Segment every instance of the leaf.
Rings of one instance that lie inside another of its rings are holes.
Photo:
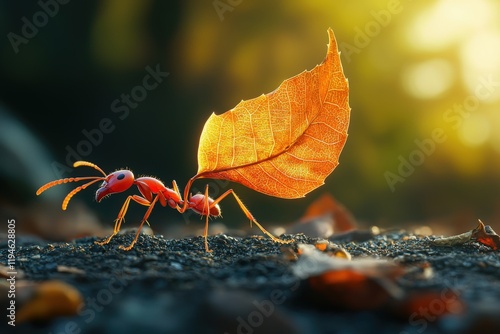
[[[335,220],[331,214],[326,214],[321,216],[317,216],[306,221],[300,221],[286,227],[286,234],[297,234],[301,233],[313,238],[327,238],[334,234],[334,230]]]
[[[20,323],[29,321],[44,320],[51,320],[58,317],[65,316],[73,316],[77,314],[83,304],[83,297],[77,289],[71,285],[62,281],[52,280],[38,283],[33,286],[22,287],[32,290],[30,298],[20,307],[16,316],[16,320]]]
[[[494,250],[500,249],[500,237],[489,225],[485,226],[483,222],[480,219],[478,226],[474,229],[464,233],[457,235],[450,236],[432,240],[432,243],[437,246],[451,246],[462,245],[470,242],[471,241],[475,241],[493,249]]]
[[[309,289],[307,295],[316,303],[326,306],[350,310],[372,310],[380,308],[392,301],[404,297],[404,291],[396,285],[396,280],[403,276],[407,270],[393,261],[381,259],[369,258],[357,259],[350,261],[341,257],[329,255],[319,251],[318,246],[299,244],[300,256],[292,268],[293,273],[299,278],[305,280]]]
[[[328,214],[332,216],[334,220],[334,232],[336,233],[349,231],[355,229],[357,224],[352,214],[329,193],[325,193],[310,204],[305,213],[300,220],[304,223],[307,222],[315,218],[323,216]]]
[[[338,203],[330,193],[325,193],[309,205],[305,213],[298,222],[292,224],[286,228],[286,233],[293,234],[302,233],[310,237],[327,238],[331,237],[334,233],[336,234],[348,231],[354,230],[357,225],[353,216],[342,204]]]
[[[485,226],[483,222],[479,219],[479,225],[472,232],[471,238],[476,241],[493,249],[496,250],[500,249],[500,236],[488,225]]]
[[[207,121],[201,134],[198,152],[198,174],[192,179],[203,178],[224,179],[240,183],[250,188],[268,195],[284,198],[299,198],[323,184],[325,179],[338,165],[338,159],[347,138],[347,129],[349,124],[350,110],[348,103],[348,83],[343,73],[336,42],[333,31],[328,29],[329,43],[327,55],[322,64],[318,65],[311,71],[305,71],[298,75],[286,80],[274,92],[246,101],[242,101],[234,108],[220,115],[212,114]]]
[[[424,289],[420,289],[420,290],[408,293],[408,295],[403,299],[392,304],[390,308],[391,313],[399,317],[404,320],[408,320],[410,317],[414,319],[416,314],[422,314],[422,310],[428,310],[435,309],[438,302],[446,305],[438,312],[433,312],[432,316],[434,321],[445,317],[448,315],[452,314],[456,316],[465,312],[465,304],[457,293],[451,289],[447,289],[439,291]]]
[[[438,290],[426,288],[408,289],[401,285],[401,279],[410,277],[415,282],[425,282],[433,278],[433,269],[429,263],[417,263],[409,266],[390,259],[366,257],[350,259],[331,253],[328,248],[335,249],[332,243],[316,243],[315,245],[303,244],[298,245],[297,257],[292,267],[292,271],[296,277],[303,281],[303,289],[299,298],[325,309],[331,308],[343,310],[358,311],[376,310],[386,312],[390,315],[400,317],[405,320],[415,318],[415,315],[422,315],[424,311],[435,308],[436,300],[443,304],[446,297],[446,306],[438,312],[433,312],[433,318],[437,319],[450,314],[461,314],[465,309],[465,304],[452,289]]]

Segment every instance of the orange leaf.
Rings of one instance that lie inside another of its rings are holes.
[[[496,234],[496,233],[489,225],[485,226],[483,222],[479,219],[479,224],[472,232],[471,239],[472,239],[493,249],[496,250],[500,249],[500,236]]]
[[[388,303],[391,297],[384,288],[374,279],[362,273],[349,269],[340,269],[342,270],[329,271],[317,276],[309,277],[308,282],[315,296],[320,299],[320,303],[339,308],[358,311],[363,310],[373,310],[381,307]]]
[[[336,201],[332,195],[328,193],[325,193],[310,204],[305,213],[300,220],[304,223],[325,215],[330,214],[334,219],[334,226],[335,224],[334,232],[336,233],[349,231],[355,229],[357,225],[353,216],[344,206]]]
[[[402,299],[394,302],[391,306],[392,313],[406,320],[410,317],[414,318],[417,315],[422,315],[424,310],[436,309],[436,304],[438,303],[444,307],[437,312],[437,311],[432,312],[432,317],[436,320],[450,314],[458,315],[465,311],[465,304],[460,298],[460,296],[451,289],[445,289],[440,291],[426,290],[415,291],[410,293]]]
[[[53,280],[42,282],[34,286],[33,296],[19,309],[15,319],[20,323],[23,322],[38,320],[50,320],[57,317],[64,316],[72,316],[77,314],[83,303],[83,297],[77,289],[71,285],[62,281]]]
[[[404,293],[395,282],[408,271],[399,264],[393,261],[371,258],[356,259],[351,261],[338,256],[332,257],[325,253],[318,251],[320,247],[308,245],[298,244],[299,256],[292,268],[293,273],[299,278],[307,280],[309,290],[307,296],[322,305],[352,310],[371,310],[380,308],[393,300],[397,300],[403,297]]]
[[[201,134],[198,155],[198,173],[194,178],[208,178],[225,179],[240,183],[250,188],[268,195],[284,198],[296,198],[301,197],[323,184],[325,179],[338,165],[338,159],[346,140],[350,114],[350,108],[348,104],[348,83],[343,73],[336,42],[333,31],[328,29],[329,43],[327,55],[322,64],[318,65],[311,71],[305,71],[298,75],[286,80],[274,92],[246,101],[242,101],[234,108],[220,115],[212,114],[207,121]]]
[[[457,235],[436,239],[432,241],[434,245],[443,246],[450,246],[461,245],[467,243],[471,241],[475,241],[496,250],[500,249],[500,237],[489,225],[485,226],[483,222],[479,219],[479,225],[474,229],[464,233]]]

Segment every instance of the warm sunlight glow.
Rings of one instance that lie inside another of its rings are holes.
[[[496,79],[494,81],[498,82],[500,77],[500,32],[496,31],[486,31],[472,36],[462,45],[460,55],[462,60],[464,73],[464,82],[472,94],[477,86],[479,77],[486,77],[490,76]],[[483,99],[486,102],[491,102],[500,99],[500,89],[495,89],[490,96]]]
[[[497,129],[500,129],[500,114],[495,106],[490,112],[491,123],[491,127],[493,130],[490,137],[490,143],[494,150],[500,154],[500,131]]]
[[[435,97],[447,90],[452,84],[454,76],[453,68],[446,60],[440,59],[436,59],[412,66],[403,73],[403,84],[406,90],[412,95],[417,98],[423,99],[427,99]]]
[[[463,143],[468,146],[479,146],[485,143],[489,139],[491,132],[490,123],[487,117],[481,114],[472,114],[469,118],[465,119],[463,124],[459,131],[459,136]]]
[[[410,24],[408,36],[409,43],[416,48],[423,49],[430,51],[436,51],[445,49],[457,42],[476,30],[480,29],[492,21],[494,10],[492,1],[484,0],[467,1],[447,0],[441,0],[431,7],[424,11]]]
[[[500,155],[500,132],[496,132],[491,138],[490,142],[495,151],[499,153]]]

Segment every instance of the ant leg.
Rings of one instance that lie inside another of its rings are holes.
[[[183,201],[182,206],[177,208],[178,212],[182,214],[182,213],[186,212],[187,209],[189,209],[189,199],[191,196],[190,191],[192,184],[196,179],[196,176],[188,180],[188,181],[185,187],[183,197]]]
[[[138,203],[145,206],[150,206],[151,203],[146,199],[140,196],[136,195],[132,195],[128,196],[119,212],[117,217],[115,220],[115,224],[113,233],[106,239],[104,241],[98,242],[100,241],[95,241],[95,243],[102,246],[108,244],[111,240],[119,231],[121,227],[121,225],[124,220],[127,211],[131,200],[133,200]]]
[[[122,245],[119,246],[119,248],[125,251],[128,251],[132,249],[137,241],[140,235],[140,232],[143,226],[147,221],[147,220],[151,213],[155,205],[159,198],[158,194],[150,204],[148,209],[145,214],[137,231],[136,235],[134,239],[130,245],[126,247]]]
[[[184,202],[182,200],[182,196],[179,189],[177,184],[175,180],[173,180],[172,183],[173,188],[174,192],[176,192],[181,200],[180,202],[178,202],[178,203],[175,208],[176,208],[178,212],[182,213],[183,213],[183,211],[181,212],[182,208],[180,206],[179,208],[179,203],[184,206]]]
[[[211,203],[210,208],[214,207],[217,204],[230,194],[232,194],[243,212],[250,221],[250,226],[253,223],[265,234],[270,237],[273,241],[281,243],[289,243],[294,241],[288,241],[282,240],[276,237],[269,232],[259,223],[257,221],[251,213],[232,189],[229,189]],[[206,190],[205,196],[208,197],[208,193]]]
[[[206,187],[204,196],[205,196],[203,212],[207,212],[206,217],[206,221],[204,231],[204,238],[205,248],[206,252],[211,252],[208,245],[208,230],[209,222],[210,210],[208,191],[209,187],[207,183]]]
[[[181,197],[180,191],[177,184],[175,180],[172,181],[173,189],[182,199],[182,195]]]

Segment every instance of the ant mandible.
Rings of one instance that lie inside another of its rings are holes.
[[[104,181],[96,192],[95,198],[97,202],[110,195],[123,192],[136,185],[142,196],[136,195],[128,195],[115,221],[113,233],[106,239],[100,242],[96,241],[96,244],[103,245],[108,244],[119,231],[131,201],[148,207],[132,243],[127,247],[120,245],[120,249],[127,251],[132,249],[139,238],[140,232],[150,215],[156,203],[159,202],[163,207],[168,206],[175,209],[180,213],[184,213],[189,209],[201,215],[206,217],[204,236],[205,251],[210,252],[208,245],[208,225],[210,216],[221,216],[219,202],[229,195],[233,195],[241,209],[251,222],[258,226],[260,230],[274,241],[283,243],[286,242],[274,236],[258,223],[233,190],[229,189],[216,199],[212,199],[208,194],[208,184],[204,194],[200,193],[194,195],[190,193],[191,184],[196,180],[196,176],[189,180],[182,196],[175,180],[172,181],[172,188],[168,188],[159,180],[153,177],[143,177],[135,178],[131,170],[120,170],[107,174],[94,163],[83,161],[76,161],[72,167],[88,166],[100,172],[103,176],[80,177],[59,179],[41,186],[35,194],[39,195],[51,187],[68,182],[90,181],[72,190],[64,199],[62,203],[62,209],[66,210],[68,203],[76,193],[99,181]]]

